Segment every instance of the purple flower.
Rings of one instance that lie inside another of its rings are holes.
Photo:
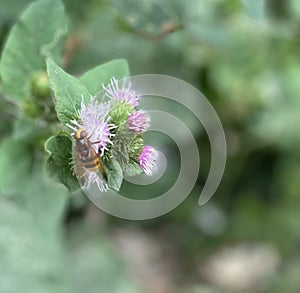
[[[130,129],[139,134],[140,133],[145,132],[149,126],[150,120],[149,116],[144,111],[140,110],[132,113],[128,116],[128,120],[129,128]]]
[[[82,96],[81,108],[78,112],[79,123],[77,120],[72,120],[71,123],[75,126],[67,125],[75,131],[79,128],[83,128],[87,132],[89,140],[91,141],[94,148],[96,152],[100,151],[100,156],[103,156],[105,150],[107,150],[107,145],[112,144],[111,137],[115,135],[110,132],[110,130],[116,127],[114,124],[109,124],[107,116],[110,108],[110,103],[104,103],[100,104],[94,99],[96,98],[92,96],[89,103],[86,106]]]
[[[95,183],[100,191],[103,192],[104,192],[108,191],[108,186],[104,179],[103,178],[99,176],[97,172],[92,172],[85,168],[82,170],[83,174],[78,174],[79,176],[84,178],[83,188],[85,189],[89,189],[91,186],[91,185]]]
[[[104,151],[108,149],[108,144],[112,144],[111,137],[115,135],[110,132],[110,130],[116,127],[114,124],[109,124],[108,121],[109,120],[108,113],[110,108],[110,104],[108,103],[99,104],[95,99],[96,98],[92,96],[88,104],[86,105],[82,96],[81,108],[77,112],[78,117],[78,121],[74,119],[70,121],[72,125],[68,124],[66,125],[75,131],[80,128],[84,129],[87,133],[88,138],[92,144],[93,147],[97,153],[99,152],[101,157],[104,155]],[[83,188],[88,188],[94,183],[97,185],[100,191],[107,191],[108,187],[104,179],[96,172],[89,171],[87,168],[78,168],[75,165],[75,170],[79,178],[84,178]]]
[[[141,167],[144,172],[148,175],[152,175],[153,171],[156,167],[156,161],[158,157],[158,154],[156,150],[151,146],[147,145],[148,146],[144,146],[138,158],[140,167]]]
[[[134,90],[131,89],[131,83],[127,86],[123,83],[122,87],[120,88],[118,83],[119,81],[115,78],[113,77],[110,81],[110,83],[105,87],[103,84],[102,86],[105,91],[105,94],[113,101],[123,101],[128,103],[129,104],[133,107],[137,106],[138,104],[139,97]]]

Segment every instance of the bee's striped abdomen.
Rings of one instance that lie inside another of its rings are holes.
[[[106,175],[97,153],[93,147],[91,142],[90,141],[87,136],[87,134],[83,129],[79,129],[75,132],[74,136],[75,142],[75,148],[79,156],[80,161],[81,161],[83,166],[89,170],[91,172],[96,172],[100,170],[104,176],[105,177],[107,176]]]
[[[87,158],[83,160],[82,161],[83,165],[90,171],[93,172],[97,172],[99,169],[100,162],[98,158],[97,157],[95,158]]]

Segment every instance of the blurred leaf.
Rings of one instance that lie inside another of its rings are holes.
[[[24,186],[27,186],[28,182],[30,182],[30,178],[32,170],[32,150],[30,146],[26,143],[20,140],[9,138],[4,140],[0,146],[0,190],[6,195],[11,195],[16,194],[24,189]]]
[[[68,289],[65,276],[64,257],[62,253],[58,231],[50,231],[39,225],[40,219],[33,218],[31,212],[2,197],[0,199],[0,256],[1,266],[0,270],[1,278],[0,284],[2,293],[28,292],[33,293],[62,293],[69,292]]]
[[[59,60],[62,48],[61,37],[67,32],[66,18],[64,12],[64,8],[62,4],[59,0],[42,0],[30,5],[26,11],[22,15],[19,22],[13,28],[8,38],[2,54],[0,66],[0,72],[6,93],[12,98],[17,100],[21,100],[29,96],[29,91],[27,84],[31,75],[35,72],[39,70],[45,69],[45,56],[51,56],[55,60]]]
[[[263,19],[265,16],[265,1],[267,0],[241,0],[249,16],[256,19]]]
[[[254,134],[260,138],[260,141],[274,144],[284,149],[289,150],[298,149],[300,144],[300,136],[299,132],[300,122],[299,116],[300,102],[297,96],[300,90],[299,76],[300,72],[299,66],[296,59],[292,58],[285,68],[278,74],[271,75],[272,79],[268,83],[268,79],[263,79],[261,86],[262,87],[261,92],[265,92],[265,106],[263,110],[256,114],[256,118],[250,127]]]
[[[4,0],[0,0],[0,8],[1,6],[0,13],[0,24],[1,22],[1,21],[5,21],[10,20],[16,18],[21,11],[31,2],[33,2],[33,0],[25,0],[21,1],[17,0],[12,0],[8,2],[9,1]]]
[[[47,175],[44,169],[44,162],[36,163],[35,169],[30,179],[31,184],[27,184],[23,191],[25,200],[24,201],[24,208],[30,212],[32,216],[39,224],[43,229],[51,230],[55,232],[60,225],[63,218],[65,208],[67,203],[68,197],[68,192],[64,186],[58,183],[53,182]]]
[[[90,293],[108,292],[111,293],[135,293],[139,292],[130,279],[126,276],[125,267],[121,262],[116,253],[112,248],[111,243],[102,235],[98,225],[87,225],[83,223],[78,223],[70,227],[69,239],[67,239],[68,249],[67,253],[70,265],[68,271],[70,278],[72,281],[72,293],[80,293],[86,291]],[[97,211],[94,216],[97,217]]]
[[[44,156],[44,144],[46,139],[51,135],[53,130],[43,121],[36,119],[38,120],[25,119],[24,116],[16,119],[13,123],[13,129],[11,137],[16,140],[21,140],[25,143],[31,145],[32,149],[32,156],[35,156],[34,152],[38,152],[40,157],[40,155]]]
[[[129,69],[127,61],[123,59],[116,59],[98,66],[90,70],[83,74],[80,78],[81,83],[85,86],[92,95],[94,95],[102,89],[102,84],[107,85],[112,77],[114,77],[119,80],[129,76]]]
[[[120,165],[116,160],[112,159],[106,162],[105,161],[104,167],[107,175],[108,181],[108,187],[116,191],[119,191],[120,188],[122,183],[123,177],[123,173]]]
[[[67,198],[67,193],[65,188],[48,180],[44,176],[44,172],[40,169],[43,165],[40,160],[31,163],[31,153],[26,152],[26,146],[19,141],[15,140],[13,144],[8,144],[13,151],[17,145],[23,152],[20,153],[25,157],[20,158],[20,154],[15,151],[8,154],[16,160],[14,166],[20,174],[13,173],[8,169],[1,171],[1,178],[7,185],[5,173],[10,175],[16,190],[11,190],[15,196],[14,200],[2,198],[0,198],[0,260],[2,264],[0,271],[2,277],[0,282],[1,292],[6,293],[21,292],[58,292],[60,293],[69,292],[65,276],[65,270],[58,226],[61,221]],[[23,164],[28,160],[30,161],[30,168],[23,169],[17,164],[20,160]],[[8,153],[8,150],[5,151],[2,144],[1,152]],[[6,165],[1,162],[1,168]]]
[[[12,130],[13,126],[13,120],[15,115],[15,111],[16,111],[15,107],[3,99],[2,97],[1,86],[0,89],[0,141],[6,137]]]
[[[85,87],[81,83],[78,79],[72,76],[67,73],[50,59],[48,59],[47,64],[47,69],[49,77],[50,85],[54,92],[55,98],[55,107],[57,114],[58,119],[64,124],[68,123],[77,116],[77,109],[80,109],[80,106],[83,96],[85,100],[89,100],[91,95]]]
[[[16,139],[20,139],[28,137],[32,138],[31,137],[32,135],[35,131],[34,123],[31,121],[23,119],[19,119],[15,121],[14,126],[14,132],[13,134]]]
[[[77,178],[72,173],[72,165],[71,167],[72,159],[72,142],[70,138],[66,135],[61,134],[59,135],[50,137],[45,144],[45,149],[50,155],[46,163],[46,169],[50,177],[65,185],[70,191],[75,191],[79,189],[79,184]]]
[[[299,21],[300,17],[300,4],[298,0],[291,0],[290,3],[291,7],[291,11]]]

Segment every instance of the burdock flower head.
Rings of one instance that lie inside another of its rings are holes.
[[[97,100],[92,96],[87,102],[83,97],[79,108],[76,112],[75,117],[68,125],[74,131],[73,135],[74,141],[74,169],[81,184],[85,189],[89,188],[92,184],[96,184],[100,191],[107,191],[109,187],[117,191],[120,188],[124,173],[136,175],[142,171],[148,175],[152,175],[155,168],[158,155],[157,151],[151,146],[144,146],[144,141],[141,134],[148,129],[150,122],[150,118],[145,111],[136,108],[140,96],[129,86],[123,84],[120,88],[118,80],[112,78],[109,84],[103,87],[105,91],[102,99]],[[108,102],[105,96],[109,97]]]
[[[139,111],[135,111],[128,116],[128,121],[129,129],[133,130],[135,133],[139,134],[146,131],[147,130],[149,126],[150,120],[149,116],[142,110],[137,110]]]
[[[156,150],[151,146],[147,145],[148,146],[144,146],[138,158],[141,169],[148,175],[152,175],[153,172],[156,167],[156,161],[158,157],[158,154]]]
[[[112,104],[112,108],[110,112],[112,119],[117,125],[116,138],[118,147],[115,153],[118,155],[120,154],[125,156],[121,160],[127,162],[126,153],[128,152],[129,156],[128,161],[139,165],[142,170],[148,175],[152,175],[153,171],[156,166],[156,162],[158,155],[157,151],[152,146],[143,146],[143,140],[140,134],[144,132],[149,128],[150,122],[150,118],[145,111],[136,109],[140,96],[131,88],[131,84],[127,85],[124,82],[120,88],[118,79],[112,78],[108,86],[103,86],[106,96],[109,97]],[[132,142],[129,141],[129,145],[125,146],[126,142],[128,145],[128,137],[131,137]],[[130,133],[123,128],[125,124]],[[121,137],[120,141],[117,140]]]
[[[123,82],[123,86],[119,87],[119,81],[115,78],[113,77],[110,82],[107,86],[102,85],[103,88],[107,97],[108,97],[113,101],[121,102],[125,102],[129,104],[133,107],[137,106],[138,105],[138,101],[140,97],[132,88],[131,90],[131,84],[127,85]]]
[[[112,145],[113,143],[111,139],[115,135],[110,132],[116,127],[114,124],[110,124],[108,114],[110,106],[109,103],[104,103],[100,104],[94,99],[96,98],[92,96],[88,104],[86,105],[84,100],[82,97],[81,108],[77,112],[78,116],[78,120],[71,120],[72,125],[68,124],[69,127],[74,130],[74,134],[78,129],[84,130],[86,134],[86,139],[89,143],[89,146],[86,142],[86,147],[91,146],[95,152],[95,156],[94,160],[98,161],[98,156],[102,157],[104,154],[104,152],[108,150],[108,144]],[[76,165],[76,173],[79,177],[84,178],[84,187],[87,188],[93,183],[96,183],[100,191],[107,191],[107,185],[103,178],[97,175],[97,173],[91,168],[79,168],[83,170],[80,170]],[[78,151],[82,161],[87,159],[81,157],[85,156]],[[84,173],[82,174],[77,174],[79,173]]]

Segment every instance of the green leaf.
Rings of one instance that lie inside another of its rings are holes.
[[[23,1],[17,0],[9,0],[11,1],[4,0],[0,0],[0,8],[1,6],[0,15],[0,25],[2,25],[9,21],[11,21],[16,18],[18,17],[18,16],[31,1],[32,3],[32,0],[21,0]]]
[[[103,164],[107,175],[108,181],[108,187],[116,191],[119,191],[120,188],[122,183],[123,177],[123,173],[121,167],[117,161],[112,159]]]
[[[5,92],[12,98],[17,100],[21,100],[29,96],[29,91],[28,84],[30,76],[35,72],[41,70],[45,70],[45,56],[50,56],[55,60],[59,60],[63,46],[62,37],[67,31],[67,24],[63,4],[58,0],[43,0],[31,4],[28,8],[22,15],[19,22],[15,25],[10,33],[3,51],[0,66],[0,73],[3,83]]]
[[[1,281],[1,292],[30,292],[35,293],[42,292],[49,293],[53,292],[64,293],[69,292],[68,283],[65,275],[66,269],[63,260],[63,255],[59,230],[59,226],[61,222],[67,198],[67,190],[61,185],[55,184],[45,177],[42,169],[43,163],[40,159],[31,163],[31,169],[27,168],[20,174],[11,174],[14,179],[14,185],[20,186],[14,193],[15,197],[7,199],[0,196],[0,246],[1,248],[0,259],[1,264],[0,273],[3,278]],[[23,157],[15,157],[16,163],[20,161],[24,163],[33,154],[23,152]],[[14,147],[15,144],[21,149],[25,150],[25,145],[18,141],[11,142],[8,146]],[[21,171],[19,165],[13,165],[17,170]],[[1,175],[7,174],[1,170]],[[12,170],[6,170],[8,174]],[[15,151],[13,155],[18,155]]]
[[[0,86],[0,142],[8,135],[10,134],[13,128],[13,123],[15,116],[16,108],[12,105],[3,99],[1,85]]]
[[[27,186],[30,181],[30,179],[32,168],[32,150],[30,146],[26,143],[20,140],[10,138],[3,141],[0,147],[0,189],[4,195],[12,195],[16,194],[24,189],[24,186]]]
[[[35,163],[35,169],[30,178],[30,182],[22,192],[24,195],[24,200],[22,204],[31,214],[43,229],[55,230],[62,221],[65,208],[68,198],[68,192],[66,188],[61,184],[53,182],[47,175],[45,171],[45,166],[44,161],[39,161]]]
[[[53,61],[50,59],[48,59],[47,64],[47,69],[51,88],[54,92],[55,98],[55,107],[57,114],[58,119],[64,124],[68,123],[77,116],[77,110],[80,109],[80,105],[83,96],[85,102],[89,100],[91,95],[85,87],[81,83],[78,79],[72,76],[67,73]]]
[[[80,80],[86,87],[91,94],[94,95],[102,89],[102,84],[107,85],[112,77],[114,77],[119,80],[129,76],[129,69],[127,61],[123,59],[116,59],[98,66],[88,71],[81,76]]]
[[[242,0],[242,2],[246,11],[250,17],[255,18],[253,19],[263,20],[265,17],[266,12],[265,11],[266,9],[265,4],[265,0]]]
[[[0,258],[1,265],[0,269],[1,281],[1,292],[10,293],[14,292],[47,293],[66,293],[70,290],[66,275],[67,270],[63,261],[64,256],[60,240],[60,236],[57,230],[47,229],[39,224],[41,220],[34,217],[31,212],[22,206],[6,198],[0,197],[0,245],[1,249]],[[47,206],[45,201],[44,206],[40,206],[40,212],[47,210]]]
[[[71,138],[64,134],[59,135],[50,137],[45,143],[45,147],[46,151],[48,151],[50,155],[46,163],[46,169],[50,177],[63,184],[67,187],[69,191],[77,191],[80,187],[77,178],[73,174],[71,166],[72,160],[72,143]]]
[[[37,124],[35,121],[24,119],[20,118],[22,119],[19,119],[15,120],[13,125],[14,127],[13,137],[16,139],[20,139],[27,140],[27,141],[31,140],[36,136],[37,132]]]
[[[126,263],[122,262],[119,254],[115,252],[108,237],[99,230],[99,225],[92,225],[86,221],[77,222],[68,226],[68,237],[66,243],[66,254],[69,260],[69,264],[67,272],[69,273],[72,287],[71,290],[72,293],[81,293],[86,291],[90,293],[108,292],[113,293],[134,293],[143,292],[137,288],[136,281],[128,277],[128,273],[126,270]]]

